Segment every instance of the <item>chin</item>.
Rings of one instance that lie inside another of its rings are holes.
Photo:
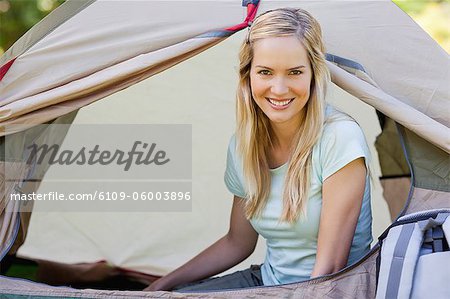
[[[288,118],[272,117],[268,117],[271,123],[274,123],[279,124],[287,122],[290,119]]]

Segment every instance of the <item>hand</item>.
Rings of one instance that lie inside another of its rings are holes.
[[[250,222],[245,216],[245,200],[234,195],[233,205],[231,215],[229,232],[223,237],[185,264],[163,277],[155,281],[143,291],[169,291],[178,286],[210,277],[220,273],[236,265],[247,258],[254,251],[259,234],[255,231]]]
[[[142,291],[168,291],[171,289],[166,287],[163,279],[161,277],[153,282],[146,288]]]

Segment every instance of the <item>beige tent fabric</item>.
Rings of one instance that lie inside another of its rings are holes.
[[[448,102],[448,56],[443,56],[442,49],[430,46],[427,36],[392,3],[386,1],[342,2],[336,3],[331,10],[327,1],[262,1],[260,12],[280,6],[301,6],[311,11],[324,26],[324,33],[329,52],[363,63],[367,71],[382,89],[382,91],[352,76],[330,64],[336,82],[346,89],[358,93],[372,105],[395,119],[399,118],[403,124],[449,152],[448,130],[449,118],[444,108]],[[159,53],[145,49],[145,39],[135,47],[131,42],[127,45],[134,53],[126,52],[117,58],[83,70],[73,76],[57,76],[65,71],[38,66],[40,61],[47,65],[52,52],[62,54],[58,58],[70,64],[62,64],[62,70],[91,65],[92,61],[109,56],[118,45],[113,32],[107,35],[113,44],[102,41],[106,46],[93,57],[89,57],[90,52],[83,52],[83,43],[95,42],[95,36],[86,34],[86,29],[79,31],[77,36],[72,39],[78,47],[74,47],[72,52],[59,43],[68,32],[56,30],[17,59],[4,79],[3,84],[0,121],[19,123],[26,119],[28,127],[93,102],[109,94],[147,77],[153,67],[160,64],[158,59],[147,61],[147,57],[157,57]],[[321,279],[305,283],[224,293],[216,293],[215,297],[220,296],[232,298],[249,296],[258,297],[263,295],[277,298],[282,294],[311,298],[342,297],[365,298],[374,296],[374,259],[376,254],[372,254],[368,259],[358,266],[326,280]],[[213,14],[201,19],[201,24],[193,30],[176,37],[172,42],[176,44],[194,43],[192,48],[186,47],[193,53],[201,47],[207,48],[219,39],[201,42],[185,40],[198,35],[202,29],[206,31],[234,24],[241,20],[240,1],[195,1],[202,4],[196,7],[193,3],[180,1],[184,9],[174,11],[174,19],[187,15],[195,19],[201,17],[209,6]],[[70,30],[72,26],[80,24],[89,29],[103,28],[98,15],[107,16],[109,11],[106,5],[109,1],[99,1],[89,6],[95,9],[83,11],[80,16],[69,21],[64,28]],[[24,292],[23,290],[35,290],[41,294],[48,294],[46,287],[14,282],[8,292]],[[120,293],[58,289],[51,292],[55,293],[71,294],[107,296],[126,294]],[[154,13],[156,19],[161,12],[145,6],[132,10],[145,15],[143,19],[126,17],[133,21],[152,20],[150,13]],[[193,29],[180,21],[181,26],[174,26],[163,33],[170,35],[182,28]],[[128,296],[177,296],[177,294],[163,293],[148,294],[136,293]],[[182,57],[187,49],[182,47],[180,51],[175,51],[172,56],[161,56],[163,60],[169,57]],[[412,49],[415,54],[411,62],[405,54]],[[389,56],[380,58],[388,64],[381,68],[379,53]],[[169,1],[154,1],[159,5],[168,5]],[[30,117],[33,109],[41,118]],[[110,26],[122,30],[126,33],[126,27]],[[30,69],[46,71],[43,73],[29,71]],[[394,41],[399,44],[397,48],[391,47]],[[148,24],[144,23],[142,32],[146,31]],[[208,297],[203,295],[191,295],[195,297]],[[395,109],[403,109],[400,115]],[[121,0],[113,5],[121,5]],[[119,35],[123,41],[125,34]]]
[[[25,163],[21,162],[2,162],[0,164],[0,240],[0,253],[5,253],[8,251],[15,241],[15,236],[18,232],[20,224],[20,214],[18,214],[20,202],[9,200],[9,195],[14,194],[19,182],[15,181],[6,181],[5,176],[7,172],[9,177],[25,177],[29,169]]]
[[[423,139],[413,132],[403,127],[399,128],[404,140],[404,144],[411,167],[414,174],[414,178],[413,185],[420,188],[434,190],[450,192],[450,155],[446,152]],[[450,135],[446,135],[441,137],[446,140],[446,136],[450,136]]]
[[[79,80],[73,81],[67,84],[19,101],[1,107],[3,113],[0,117],[0,136],[17,132],[47,121],[76,110],[154,75],[199,53],[220,42],[223,38],[204,38],[186,41],[163,50],[141,55],[130,60],[100,71]],[[30,105],[26,103],[35,103]]]
[[[51,18],[45,18],[33,27],[33,30],[29,31],[15,42],[13,46],[8,49],[0,58],[0,66],[11,60],[21,55],[36,43],[46,36],[51,31],[63,23],[68,19],[96,0],[77,0],[75,1],[67,1],[55,11],[51,12]]]
[[[245,32],[241,32],[214,47],[164,72],[80,110],[74,123],[105,123],[118,124],[141,123],[192,123],[193,153],[193,192],[196,196],[190,213],[140,213],[111,215],[102,212],[76,215],[69,213],[54,214],[35,213],[27,241],[19,252],[21,256],[68,263],[93,262],[104,259],[116,266],[135,270],[160,276],[177,267],[208,246],[227,231],[232,197],[222,181],[226,158],[226,147],[234,129],[235,102],[234,95],[237,82],[236,68],[238,64],[237,57],[239,46],[245,36]],[[374,109],[331,84],[328,100],[353,116],[359,122],[366,134],[370,145],[380,131]],[[378,182],[373,181],[374,237],[378,236],[390,222],[381,194]],[[251,257],[231,271],[241,270],[252,264],[263,262],[265,253],[264,240],[260,238],[257,250]],[[115,231],[122,243],[112,239],[104,231]],[[374,178],[378,176],[376,155],[374,155],[373,166]],[[51,168],[46,179],[52,179]]]
[[[3,294],[16,295],[33,295],[84,298],[202,298],[206,299],[219,298],[302,298],[310,299],[321,298],[327,299],[344,298],[375,298],[375,282],[376,258],[378,254],[379,250],[374,250],[367,258],[356,265],[331,276],[319,278],[307,282],[269,287],[250,288],[246,289],[228,291],[195,293],[155,292],[116,291],[96,290],[79,290],[61,287],[56,288],[41,284],[37,284],[22,280],[17,280],[4,277],[0,277],[1,286],[0,289]]]
[[[410,170],[407,162],[405,156],[405,154],[400,141],[400,137],[395,123],[392,119],[385,117],[382,133],[376,138],[375,145],[378,155],[380,158],[380,164],[382,175],[383,177],[404,176],[410,176]]]
[[[31,212],[21,212],[20,214],[19,212],[20,218],[20,222],[19,226],[20,228],[14,243],[13,244],[11,248],[8,252],[9,255],[16,254],[17,251],[24,242],[28,231],[29,223],[30,225]]]
[[[5,161],[0,161],[0,252],[5,253],[14,254],[23,243],[27,234],[28,227],[33,207],[33,202],[29,202],[13,201],[9,200],[10,194],[21,193],[30,193],[37,190],[43,177],[49,166],[44,163],[38,166],[34,166],[22,161],[26,161],[27,157],[22,157],[23,150],[32,142],[38,144],[43,144],[47,142],[53,142],[60,145],[64,138],[61,129],[59,134],[55,134],[54,130],[46,125],[41,125],[20,133],[6,137],[3,141],[6,145]],[[51,122],[53,124],[64,124],[71,123],[76,116],[76,112],[65,115]],[[28,178],[28,183],[18,180]]]
[[[404,177],[394,178],[382,179],[380,182],[383,188],[383,196],[386,201],[388,205],[390,216],[392,221],[396,220],[404,208],[407,201],[408,197],[411,187],[411,182],[410,178]]]
[[[136,1],[132,6],[120,1],[97,1],[56,29],[18,58],[4,78],[1,91],[4,96],[0,104],[3,109],[0,121],[4,122],[18,116],[23,116],[35,109],[40,109],[73,99],[78,96],[90,96],[80,90],[83,85],[88,91],[96,91],[97,86],[113,81],[118,83],[120,78],[105,77],[102,71],[146,53],[155,52],[185,41],[213,29],[221,29],[239,23],[244,18],[244,10],[239,1]],[[387,94],[399,99],[416,110],[445,125],[450,125],[448,114],[444,107],[448,106],[448,88],[450,59],[440,47],[429,42],[429,37],[390,1],[335,2],[330,10],[329,3],[320,1],[268,1],[261,1],[259,12],[283,6],[300,6],[312,12],[322,24],[328,52],[362,63],[368,72]],[[428,135],[433,129],[426,124],[429,120],[421,116],[417,124],[414,119],[402,119],[406,126],[447,151],[450,147],[450,142],[436,135],[449,132],[441,127],[438,133]],[[129,23],[131,27],[123,26],[108,26],[107,18],[114,19],[115,24],[122,22]],[[413,67],[405,54],[413,49],[415,54]],[[59,68],[79,70],[62,77]],[[133,40],[119,40],[128,34],[129,27],[133,30]],[[372,55],[386,55],[381,64]],[[84,77],[96,74],[96,79],[83,81]],[[142,60],[144,66],[159,62]],[[126,75],[126,68],[118,72],[117,76]],[[181,48],[175,56],[183,55],[182,51],[190,50]],[[173,27],[164,25],[177,20]],[[171,11],[170,17],[160,12]],[[103,33],[103,26],[107,26],[108,31]],[[58,89],[64,85],[63,93]],[[397,47],[391,47],[394,40]],[[63,38],[71,35],[71,40]],[[52,61],[53,65],[48,65],[47,61]],[[27,88],[22,88],[22,84],[26,84]],[[434,123],[431,127],[440,127]],[[359,44],[353,43],[356,38]],[[356,45],[364,45],[363,49]],[[76,26],[76,33],[72,30]],[[126,10],[127,14],[120,13]],[[403,107],[397,104],[396,108]]]
[[[391,219],[393,221],[398,217],[403,209],[408,198],[409,192],[411,188],[410,170],[406,160],[404,151],[400,142],[400,137],[395,122],[391,119],[387,117],[384,117],[383,124],[383,131],[376,139],[375,146],[378,154],[382,176],[381,175],[380,182],[383,188],[383,196],[387,203],[389,208]]]
[[[450,208],[450,196],[448,192],[444,192],[419,188],[414,188],[413,193],[406,211],[405,210],[405,215],[420,211],[427,210],[442,208]]]
[[[94,75],[96,82],[107,82],[113,79],[119,81],[140,68],[133,62],[138,62],[141,70],[175,57],[181,56],[207,43],[207,38],[195,38],[211,30],[222,29],[240,23],[244,17],[245,8],[241,6],[240,1],[225,1],[225,3],[204,1],[135,1],[131,4],[125,1],[100,0],[93,3],[59,26],[17,58],[3,79],[0,89],[2,96],[0,103],[4,110],[0,122],[15,116],[22,115],[32,110],[55,104],[55,95],[61,96],[59,86],[69,90],[63,94],[70,94],[78,90],[70,90],[72,81],[91,90],[93,81],[89,76]],[[56,88],[56,93],[47,94],[41,98],[32,97]],[[21,88],[21,84],[26,84],[27,88]],[[87,82],[83,85],[85,76]],[[12,107],[8,105],[16,102]]]
[[[450,136],[450,128],[434,120],[421,112],[385,93],[381,90],[355,77],[329,62],[327,63],[331,73],[333,82],[337,85],[351,94],[377,109],[389,117],[394,119],[399,123],[408,128],[423,138],[428,140],[448,153],[450,153],[450,139],[444,136]]]

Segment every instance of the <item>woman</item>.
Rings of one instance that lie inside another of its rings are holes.
[[[238,288],[265,285],[272,285],[295,282],[335,272],[356,261],[368,251],[371,241],[371,226],[370,191],[368,169],[369,152],[361,129],[351,118],[325,105],[324,98],[329,75],[325,62],[320,26],[310,14],[300,9],[277,9],[263,14],[255,20],[240,51],[240,78],[237,96],[237,129],[229,144],[225,182],[228,188],[234,195],[229,231],[225,236],[184,265],[150,285],[146,290],[169,290],[188,291]],[[221,277],[188,284],[215,275],[232,267],[244,260],[254,251],[259,234],[267,240],[267,252],[266,259],[262,266],[253,266],[249,269]]]

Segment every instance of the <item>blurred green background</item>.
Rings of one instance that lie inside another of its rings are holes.
[[[64,2],[64,0],[0,0],[0,54],[2,54],[22,35],[35,24],[54,9]],[[395,0],[394,2],[404,11],[408,14],[426,31],[450,54],[450,0]]]

